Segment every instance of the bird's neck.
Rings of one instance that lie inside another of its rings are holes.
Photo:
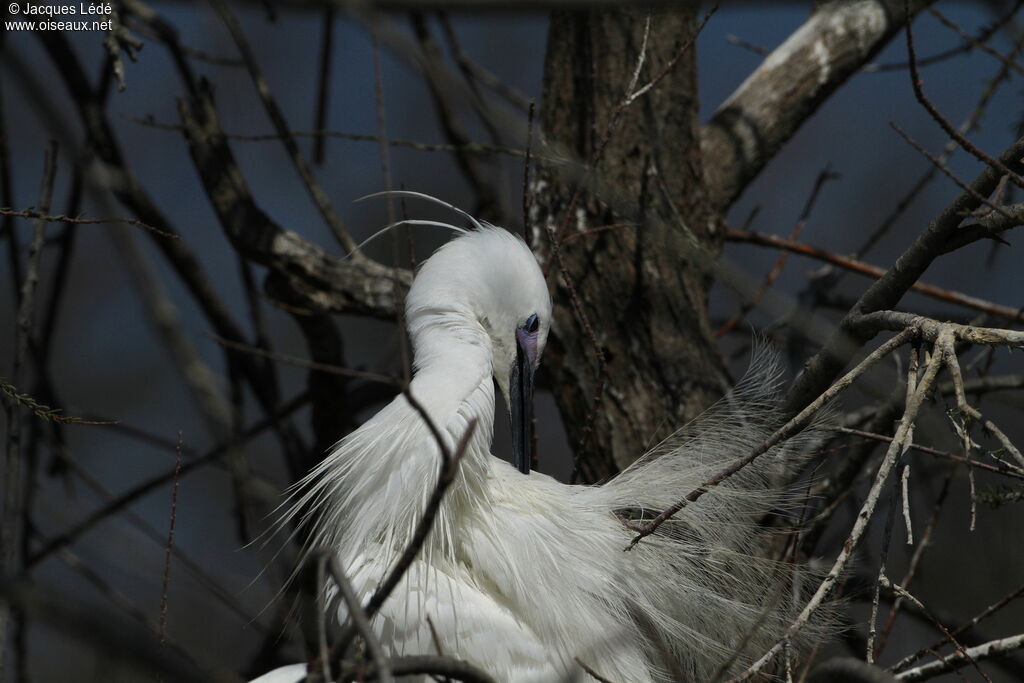
[[[449,313],[437,313],[426,323],[421,319],[410,325],[413,340],[415,375],[411,389],[427,398],[429,414],[439,428],[445,429],[451,420],[459,417],[476,422],[475,432],[487,434],[489,447],[494,415],[492,354],[490,338],[476,319]],[[460,435],[451,433],[457,440]]]
[[[456,478],[443,499],[435,521],[433,539],[425,551],[427,557],[438,551],[443,556],[450,556],[460,520],[486,502],[488,481],[492,463],[491,449],[495,404],[489,338],[483,330],[467,325],[421,327],[413,336],[416,372],[408,390],[426,412],[453,454],[469,429],[473,430],[460,455]],[[422,475],[405,479],[409,487],[400,497],[406,510],[418,515],[420,505],[408,506],[408,500],[424,500],[436,484],[439,463],[436,450],[423,444],[404,453],[405,466],[413,468]],[[413,529],[407,522],[398,525],[397,531]],[[432,441],[435,437],[431,430],[422,437]],[[417,415],[409,415],[406,419],[423,419]],[[395,536],[396,548],[402,541]]]
[[[339,442],[305,480],[306,489],[293,509],[296,513],[318,504],[326,510],[310,533],[312,546],[338,549],[346,563],[353,563],[372,544],[377,544],[384,557],[391,557],[406,547],[438,481],[440,460],[433,430],[425,428],[419,410],[402,394],[370,420]],[[423,318],[410,319],[410,327],[414,344],[416,372],[408,390],[418,406],[423,409],[451,452],[473,424],[473,432],[463,451],[456,478],[443,499],[424,556],[452,557],[459,520],[484,502],[492,458],[490,449],[493,432],[494,399],[489,338],[481,326],[445,319],[441,325],[423,325]]]
[[[470,316],[447,312],[435,314],[430,320],[418,319],[410,325],[414,347],[416,373],[410,388],[415,397],[426,399],[421,401],[438,428],[447,431],[454,443],[458,443],[471,422],[474,426],[473,435],[464,454],[462,467],[467,470],[467,478],[472,478],[474,472],[485,473],[489,461],[495,409],[491,344],[489,336],[477,320]]]

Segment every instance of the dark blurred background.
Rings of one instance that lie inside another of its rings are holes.
[[[135,228],[78,224],[66,292],[51,345],[50,367],[65,413],[119,421],[117,426],[65,425],[68,453],[115,494],[173,467],[179,431],[185,446],[202,453],[216,442],[159,336],[143,313],[143,302],[113,236],[119,230],[135,242],[178,314],[183,331],[213,372],[225,374],[224,355],[200,311],[146,236]],[[825,184],[800,240],[839,254],[856,250],[930,165],[888,125],[894,120],[927,149],[937,153],[948,138],[915,101],[906,69],[883,67],[907,60],[902,33],[863,71],[850,80],[813,116],[732,208],[728,221],[741,227],[757,206],[751,229],[788,236],[820,172],[827,167],[841,177]],[[230,475],[221,467],[203,467],[180,479],[174,545],[218,584],[222,599],[175,557],[170,564],[166,637],[209,669],[245,670],[272,630],[280,566],[271,580],[262,574],[282,540],[263,536],[244,546],[237,531]],[[135,174],[181,231],[239,320],[249,319],[239,267],[194,170],[182,134],[143,123],[178,124],[176,100],[184,91],[164,47],[147,35],[144,48],[125,67],[126,90],[109,96],[108,114]],[[0,77],[15,210],[37,205],[45,148],[55,138],[60,149],[52,213],[64,213],[84,135],[68,95],[34,32],[7,30],[3,35]],[[977,531],[970,533],[966,477],[955,482],[914,590],[922,601],[956,622],[995,602],[1024,577],[1021,506],[978,507]],[[91,580],[67,557],[56,555],[34,567],[33,584],[83,602],[95,617],[137,628],[159,621],[166,546],[123,515],[113,515],[89,530],[68,548],[101,582]],[[252,3],[234,5],[267,80],[293,130],[314,130],[323,10]],[[763,59],[741,40],[770,51],[801,25],[810,10],[804,3],[725,3],[698,38],[701,109],[706,119]],[[450,12],[449,18],[462,50],[508,85],[540,103],[548,14],[541,11]],[[336,14],[326,130],[377,135],[373,41],[365,19]],[[253,193],[272,218],[335,253],[340,253],[277,140],[231,143]],[[388,223],[384,203],[352,201],[385,187],[378,145],[373,142],[328,137],[317,175],[357,240]],[[926,280],[1013,308],[1024,304],[1021,256],[1015,249],[980,243],[934,265]],[[143,680],[145,675],[41,620],[30,623],[27,651],[33,680]],[[386,132],[391,139],[445,143],[431,96],[418,70],[384,44],[379,51]],[[922,69],[926,92],[952,122],[963,121],[1001,64],[976,48]],[[391,182],[473,209],[474,196],[450,153],[394,146],[390,148]],[[256,136],[273,130],[243,67],[195,59],[194,69],[213,82],[222,123],[227,133]],[[72,474],[48,475],[45,448],[32,515],[39,532],[49,537],[67,529],[101,504],[100,498]],[[206,3],[157,2],[152,7],[178,30],[184,45],[226,61],[238,58],[223,23]],[[864,260],[886,268],[960,188],[941,175],[929,184]],[[340,320],[348,365],[383,372],[398,372],[399,341],[392,323],[347,316]],[[1024,117],[1020,75],[1015,73],[996,92],[972,141],[994,155],[1019,135]],[[261,479],[261,514],[268,514],[289,479],[277,441],[265,434],[244,446],[245,459]],[[538,411],[541,470],[565,478],[570,450],[550,394],[542,394]],[[512,229],[521,230],[522,160],[516,156],[485,157]],[[7,256],[0,266],[0,376],[10,372],[16,304]],[[971,36],[1009,10],[1006,4],[940,2],[937,8]],[[925,13],[914,23],[918,53],[923,57],[963,45],[962,37]],[[274,349],[304,358],[305,343],[288,314],[264,305]],[[1024,443],[1022,394],[991,395],[984,407],[1020,443]],[[763,247],[727,244],[724,258],[759,282],[778,254]],[[172,486],[163,485],[130,506],[130,511],[163,534],[167,530]],[[101,32],[66,33],[91,78],[97,78],[105,59]],[[936,636],[921,620],[908,620],[895,634],[883,661],[894,660]],[[792,255],[775,286],[796,302],[819,263]],[[917,439],[956,449],[957,439],[937,405]],[[942,479],[921,474],[914,483],[915,522],[923,525]],[[87,184],[81,207],[87,217],[126,215],[124,208]],[[974,314],[914,295],[903,302],[912,310],[965,320]],[[992,637],[1021,632],[1024,620],[1019,609],[1005,611],[984,627]],[[720,285],[712,294],[712,318],[720,323],[737,311],[737,295]],[[745,331],[723,339],[736,373],[742,372],[750,337]],[[290,398],[303,390],[306,370],[281,364],[282,394]],[[1017,18],[986,43],[1000,52],[1012,52],[1022,30]],[[414,233],[417,256],[422,260],[445,238],[429,229]],[[890,575],[899,577],[909,555],[897,525]],[[955,174],[971,179],[980,166],[961,151],[948,162]],[[750,313],[756,327],[770,326],[790,314],[776,308]],[[849,273],[834,292],[856,298],[868,281]],[[48,248],[42,255],[41,296],[47,296],[55,263]],[[25,254],[33,223],[17,218],[13,238]],[[392,242],[385,238],[367,248],[372,257],[392,263]],[[1021,362],[998,350],[1000,372],[1021,372]],[[489,132],[466,112],[471,138],[487,142]],[[412,35],[405,14],[385,16],[400,32]],[[438,217],[432,208],[407,204],[408,215]],[[991,667],[992,680],[1016,680],[1013,672]],[[357,422],[381,407],[355,406]],[[523,139],[527,116],[521,116],[512,139]],[[992,489],[999,483],[979,475],[977,488]],[[853,601],[854,620],[866,618],[866,608]],[[282,657],[301,658],[299,647],[289,644]],[[251,398],[245,399],[248,416],[260,417]],[[441,37],[438,19],[428,14],[428,25]],[[312,159],[312,137],[298,142]],[[880,373],[875,380],[883,386],[896,375]],[[55,236],[64,226],[49,225],[46,235]],[[8,654],[6,679],[16,680]],[[295,420],[308,435],[306,415]]]

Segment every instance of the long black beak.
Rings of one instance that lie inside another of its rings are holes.
[[[512,368],[509,385],[513,459],[514,464],[521,473],[528,474],[531,469],[533,440],[533,369],[528,352],[521,344],[517,342],[517,354],[515,363]]]

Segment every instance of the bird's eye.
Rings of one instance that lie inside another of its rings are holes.
[[[532,333],[536,332],[539,328],[540,321],[536,314],[532,314],[526,321],[523,327],[527,332]]]

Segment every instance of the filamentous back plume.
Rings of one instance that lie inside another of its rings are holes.
[[[407,297],[406,316],[415,356],[415,375],[408,389],[452,453],[472,423],[475,428],[425,543],[396,589],[372,619],[372,628],[387,655],[444,654],[470,661],[502,681],[556,681],[582,673],[578,661],[612,681],[710,680],[722,669],[733,673],[780,638],[797,605],[801,572],[796,566],[763,559],[758,523],[766,512],[787,507],[787,495],[772,486],[773,477],[808,450],[811,439],[804,435],[781,444],[685,508],[627,553],[636,527],[760,444],[781,422],[774,400],[781,374],[774,356],[763,350],[755,354],[749,373],[716,405],[603,486],[573,486],[529,470],[532,381],[551,325],[551,302],[543,276],[532,253],[521,240],[500,228],[482,224],[448,242],[423,264]],[[438,481],[441,450],[427,422],[405,395],[400,396],[336,446],[297,487],[286,522],[302,530],[312,551],[336,555],[364,605],[409,542]],[[491,455],[496,384],[505,397],[513,427],[513,465]],[[300,680],[306,671],[301,666],[290,671],[273,680]],[[348,618],[342,602],[336,601],[339,621]]]

